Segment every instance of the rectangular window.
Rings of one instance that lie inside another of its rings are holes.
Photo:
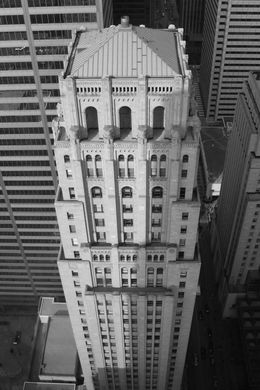
[[[185,225],[181,226],[180,233],[182,234],[186,234],[187,232],[187,227],[188,226]]]
[[[104,219],[95,219],[95,225],[98,226],[104,226],[105,224],[105,223]]]
[[[78,277],[79,275],[78,276],[78,271],[72,271],[72,276],[74,277]]]
[[[179,195],[180,199],[185,199],[186,189],[185,187],[181,187],[180,190],[180,197]]]
[[[152,226],[155,227],[160,227],[161,225],[161,219],[152,219]]]
[[[152,241],[156,241],[157,242],[161,240],[161,233],[159,232],[153,232],[152,231],[151,236]]]
[[[74,187],[69,187],[69,193],[70,199],[75,199],[76,198],[75,194],[75,190]]]
[[[76,228],[75,225],[69,225],[69,229],[71,233],[75,233],[76,232]]]
[[[68,178],[72,178],[72,170],[70,169],[66,169],[66,177]]]
[[[133,226],[133,219],[124,219],[123,222],[123,226]]]
[[[97,213],[103,212],[103,205],[101,204],[94,204],[93,207],[94,212],[98,212]]]
[[[185,288],[186,284],[185,282],[180,282],[179,284],[179,288]]]
[[[125,232],[124,235],[124,241],[133,241],[133,233],[131,232]]]
[[[79,245],[78,240],[77,238],[73,238],[72,237],[71,242],[73,246],[78,246]]]
[[[189,214],[190,213],[184,212],[182,214],[182,220],[188,220]]]
[[[162,211],[162,205],[152,205],[152,213],[161,213]]]
[[[74,251],[74,258],[80,258],[80,252],[78,251]]]
[[[129,213],[133,212],[133,206],[131,205],[123,205],[123,212],[125,213]]]
[[[72,220],[70,219],[74,219],[74,214],[67,212],[67,219]]]
[[[187,170],[182,170],[181,173],[181,177],[183,178],[187,178]]]
[[[184,259],[184,252],[183,251],[179,251],[178,257],[180,258],[178,259]]]
[[[186,240],[184,239],[180,239],[179,242],[179,246],[185,246],[186,242]]]
[[[104,232],[98,232],[96,233],[97,237],[97,241],[105,241],[106,239],[106,233]]]

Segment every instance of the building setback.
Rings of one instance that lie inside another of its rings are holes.
[[[260,72],[251,72],[248,79],[243,86],[242,92],[239,93],[231,135],[228,144],[222,184],[214,228],[213,243],[214,260],[217,278],[219,283],[219,290],[225,316],[236,315],[236,299],[239,294],[244,295],[246,281],[249,271],[258,270],[260,263],[260,221],[259,217],[260,211],[260,138],[259,134],[260,126]]]
[[[57,258],[60,240],[54,205],[54,201],[57,184],[57,177],[52,148],[53,139],[51,125],[52,120],[56,115],[56,106],[59,100],[58,76],[63,68],[63,62],[68,51],[68,45],[72,38],[72,31],[83,27],[91,30],[110,25],[112,21],[112,13],[111,2],[106,0],[103,8],[102,1],[86,0],[3,0],[0,9],[0,53],[1,57],[0,70],[0,206],[0,304],[37,303],[39,296],[62,296],[63,292],[57,267]]]
[[[258,0],[250,0],[246,1],[238,0],[209,0],[206,2],[201,63],[200,82],[202,97],[204,102],[206,117],[208,121],[214,121],[223,117],[233,117],[235,109],[238,93],[241,91],[243,82],[247,79],[249,71],[260,69],[260,51],[259,46],[260,22],[260,4]]]
[[[181,34],[177,29],[159,30],[131,26],[126,16],[119,25],[97,32],[78,34],[64,76],[60,78],[62,104],[60,115],[54,123],[55,139],[55,153],[59,178],[59,187],[55,204],[60,228],[62,245],[58,265],[87,389],[180,389],[197,287],[200,266],[197,244],[197,229],[200,206],[196,182],[199,151],[199,120],[190,107],[190,92],[191,74],[187,67]]]

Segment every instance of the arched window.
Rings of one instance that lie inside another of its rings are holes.
[[[102,198],[102,191],[100,187],[94,187],[91,189],[92,197],[95,198]]]
[[[120,255],[120,261],[125,261],[125,256],[124,255]]]
[[[93,255],[93,261],[98,261],[98,256],[97,255]]]
[[[157,130],[161,130],[164,129],[164,107],[158,106],[159,107],[155,107],[153,111],[153,129]]]
[[[134,262],[137,261],[137,255],[133,255],[133,260]]]
[[[102,261],[103,263],[104,259],[104,255],[101,254],[99,257],[100,261]]]
[[[88,177],[90,177],[94,175],[94,171],[93,166],[92,156],[91,155],[87,155],[86,157],[87,167],[87,173]]]
[[[127,261],[131,261],[131,256],[129,255],[127,255],[126,258]]]
[[[156,176],[157,174],[157,157],[156,155],[152,155],[151,158],[151,176]]]
[[[154,187],[152,190],[152,197],[155,198],[162,198],[163,196],[163,191],[162,187]]]
[[[123,177],[121,178],[125,177],[125,160],[124,155],[119,155],[118,158],[118,163],[119,173],[119,177]]]
[[[122,198],[132,198],[133,196],[133,192],[131,187],[123,187],[122,190]]]
[[[160,177],[165,177],[166,175],[166,155],[161,155],[160,160]]]
[[[147,261],[150,261],[148,262],[152,261],[152,255],[148,255],[147,257]]]
[[[68,155],[64,155],[64,162],[66,163],[70,162],[70,156]]]
[[[129,130],[132,128],[131,117],[131,110],[129,107],[125,106],[124,106],[119,109],[119,126],[121,130]]]
[[[187,155],[183,155],[182,161],[183,163],[187,163],[189,160],[189,156]]]
[[[163,262],[164,260],[164,255],[160,255],[160,262]]]
[[[92,107],[87,107],[86,112],[86,119],[87,127],[88,131],[94,130],[98,130],[98,117],[96,108]]]
[[[154,259],[152,260],[157,261],[158,261],[158,255],[154,255]]]
[[[134,156],[132,155],[128,155],[127,161],[128,169],[128,177],[133,178],[134,176]]]
[[[96,155],[95,157],[96,173],[97,177],[102,177],[103,175],[102,167],[102,163],[101,156],[100,155]]]
[[[105,257],[106,261],[110,261],[110,255],[106,255]]]

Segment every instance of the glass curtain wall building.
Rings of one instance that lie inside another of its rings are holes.
[[[0,304],[21,303],[36,303],[40,295],[60,297],[64,296],[56,263],[60,240],[54,206],[55,190],[57,186],[57,177],[52,148],[53,141],[51,123],[56,113],[56,107],[59,100],[58,75],[62,72],[64,60],[68,52],[74,29],[82,29],[91,30],[105,27],[112,23],[112,7],[110,1],[94,0],[2,0],[0,11],[0,178]]]

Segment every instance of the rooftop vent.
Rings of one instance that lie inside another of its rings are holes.
[[[121,27],[125,28],[129,27],[129,16],[122,16],[121,19]]]
[[[168,29],[173,30],[177,29],[176,28],[174,24],[170,24],[168,27]]]

